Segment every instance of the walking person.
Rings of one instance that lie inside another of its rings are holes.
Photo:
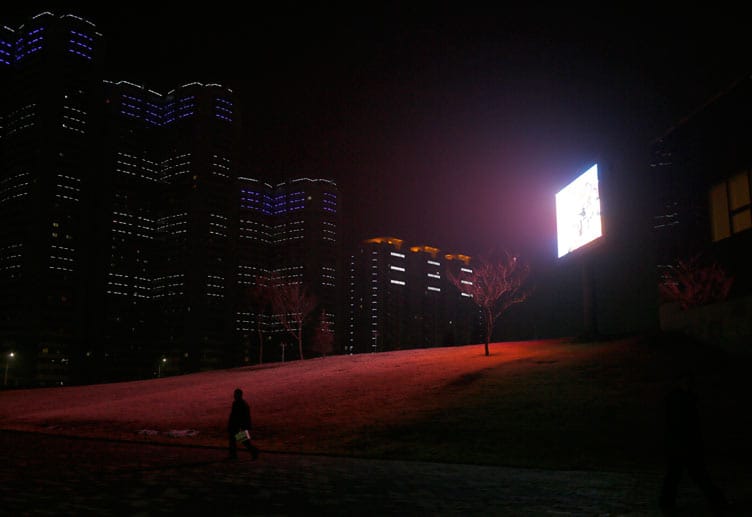
[[[237,441],[236,434],[242,431],[248,431],[248,436],[242,442],[251,453],[254,460],[259,456],[259,450],[251,443],[250,432],[252,427],[251,422],[251,417],[250,406],[243,398],[243,391],[238,387],[234,392],[234,398],[227,426],[228,434],[229,457],[233,459],[237,458]]]
[[[701,490],[717,515],[722,515],[729,505],[721,490],[711,480],[704,458],[704,446],[701,433],[699,413],[697,407],[697,396],[694,389],[694,378],[691,374],[685,373],[678,378],[678,384],[668,395],[666,401],[666,441],[667,467],[660,496],[660,505],[664,515],[676,515],[676,499],[678,483],[685,470]]]

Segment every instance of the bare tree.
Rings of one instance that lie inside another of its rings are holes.
[[[678,302],[682,309],[724,300],[728,297],[734,279],[728,275],[722,267],[716,262],[704,263],[699,254],[687,260],[678,260],[676,265],[665,273],[659,285],[660,292],[664,299]]]
[[[269,276],[260,275],[255,278],[255,285],[248,290],[248,300],[255,311],[256,325],[256,331],[259,342],[259,364],[263,364],[263,350],[265,339],[263,324],[264,316],[270,312],[273,297],[272,280]]]
[[[475,260],[470,267],[459,273],[447,268],[447,275],[451,283],[462,293],[471,298],[483,313],[485,326],[485,356],[489,355],[489,343],[494,326],[499,317],[513,305],[525,301],[531,292],[525,285],[529,272],[529,266],[517,257],[507,252],[503,252],[498,258],[482,257]]]
[[[295,338],[298,344],[300,360],[303,360],[303,325],[305,321],[317,305],[316,297],[304,286],[300,283],[290,281],[275,274],[269,276],[269,288],[271,295],[271,305],[273,316],[282,324],[283,328]]]

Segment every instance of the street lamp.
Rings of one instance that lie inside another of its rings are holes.
[[[14,352],[9,352],[7,356],[6,357],[6,363],[4,373],[4,379],[3,386],[7,386],[8,371],[10,362],[10,360],[14,358],[15,357]]]
[[[161,377],[161,370],[164,364],[165,364],[167,360],[164,356],[159,363],[158,366],[158,377]]]

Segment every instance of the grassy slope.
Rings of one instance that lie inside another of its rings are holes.
[[[83,435],[210,445],[225,445],[224,428],[234,387],[242,386],[253,406],[255,440],[262,449],[273,450],[559,468],[657,468],[661,466],[662,400],[676,370],[692,368],[699,372],[698,385],[705,431],[713,455],[723,460],[750,456],[746,441],[752,426],[739,416],[752,407],[742,374],[746,366],[709,349],[685,342],[630,340],[596,343],[575,343],[559,340],[492,344],[492,355],[486,358],[480,345],[325,358],[212,372],[145,381],[92,386],[0,392],[0,428],[26,429]],[[198,430],[196,436],[176,438],[166,435],[170,430]],[[145,428],[161,434],[146,436],[137,433]]]

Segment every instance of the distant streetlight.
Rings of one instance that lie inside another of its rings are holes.
[[[159,363],[158,364],[158,377],[161,377],[161,370],[163,366],[167,361],[167,359],[163,357]]]
[[[14,352],[11,352],[7,354],[6,359],[6,363],[4,373],[4,379],[3,386],[7,386],[7,382],[9,366],[11,359],[15,358]]]

